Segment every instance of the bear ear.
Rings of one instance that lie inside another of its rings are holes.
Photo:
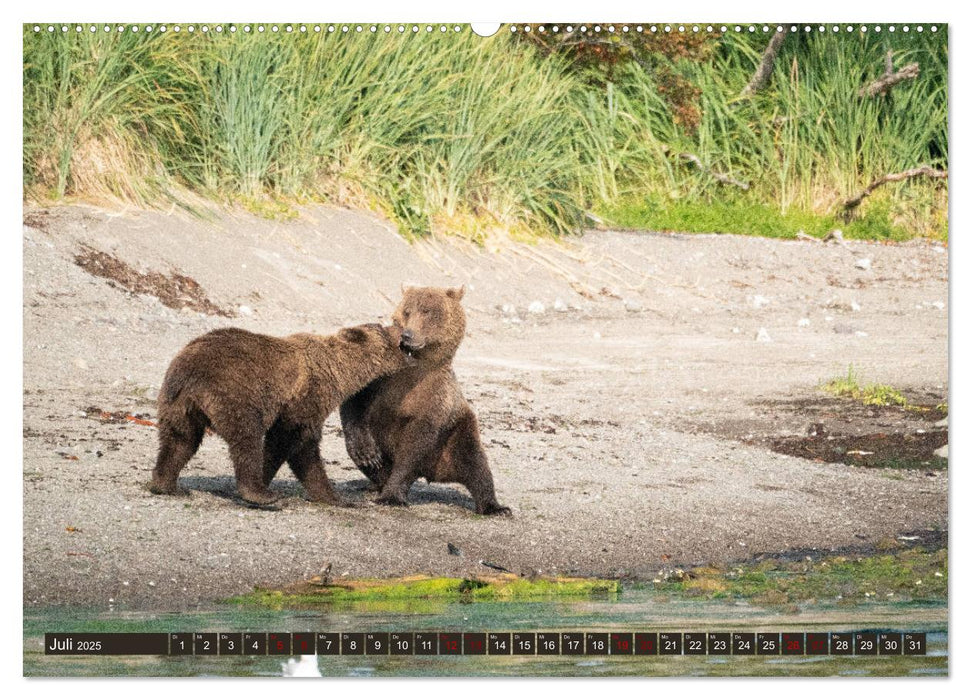
[[[460,300],[463,298],[465,291],[465,285],[460,286],[462,287],[456,288],[450,288],[446,290],[446,295],[451,298],[456,300]]]
[[[342,329],[340,333],[346,341],[354,343],[365,343],[368,339],[368,335],[364,328],[365,327],[351,327]]]

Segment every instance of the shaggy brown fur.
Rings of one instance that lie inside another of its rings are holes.
[[[480,440],[476,417],[461,392],[452,369],[452,360],[465,334],[465,316],[460,302],[465,289],[407,288],[393,316],[394,325],[401,328],[401,347],[417,360],[417,364],[378,380],[342,404],[340,413],[349,455],[362,472],[382,490],[377,502],[394,505],[405,505],[409,488],[417,478],[424,477],[430,482],[457,482],[469,488],[479,514],[510,514],[510,510],[497,502],[491,472]]]
[[[414,363],[400,348],[400,329],[370,324],[341,330],[333,336],[298,334],[281,338],[261,335],[235,328],[215,330],[192,341],[171,361],[158,398],[159,454],[149,490],[159,494],[177,493],[177,476],[197,450],[208,426],[228,443],[240,497],[255,504],[268,504],[280,498],[266,487],[286,460],[312,500],[340,504],[328,478],[318,450],[324,420],[343,400],[379,377]]]

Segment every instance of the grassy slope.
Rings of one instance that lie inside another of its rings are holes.
[[[767,38],[746,33],[712,38],[705,60],[656,58],[655,68],[630,62],[617,67],[607,84],[504,33],[487,40],[463,33],[207,34],[90,32],[86,24],[81,32],[24,32],[24,197],[41,203],[73,198],[121,200],[154,206],[197,196],[248,203],[254,210],[285,214],[290,202],[318,201],[377,209],[412,233],[438,231],[482,239],[492,231],[562,234],[582,226],[587,209],[623,227],[791,236],[800,229],[814,235],[839,226],[849,238],[947,237],[947,182],[916,180],[884,186],[861,206],[861,217],[849,223],[835,219],[840,203],[882,175],[925,164],[947,168],[947,33],[794,34],[783,43],[771,82],[751,100],[736,99],[759,59]],[[878,98],[859,98],[858,89],[881,74],[888,49],[897,68],[916,60],[921,74]],[[697,87],[698,123],[681,124],[666,94],[663,69]],[[711,173],[724,173],[750,187],[746,190],[720,183]],[[703,168],[680,157],[692,153]]]

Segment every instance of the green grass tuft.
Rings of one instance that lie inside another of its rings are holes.
[[[822,385],[823,390],[835,396],[849,398],[859,401],[865,405],[878,406],[898,406],[906,408],[912,407],[911,403],[894,387],[884,384],[876,384],[862,385],[861,386],[851,364],[845,377],[837,377]]]

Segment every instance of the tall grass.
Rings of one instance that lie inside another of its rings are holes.
[[[645,225],[652,225],[651,211],[727,206],[769,208],[787,217],[790,210],[830,216],[837,205],[880,175],[924,164],[947,167],[947,48],[944,34],[793,35],[785,40],[768,87],[749,101],[736,99],[755,67],[767,38],[741,34],[721,37],[705,62],[657,60],[701,89],[699,124],[689,128],[677,122],[659,84],[664,76],[632,62],[618,67],[609,84],[587,79],[581,70],[504,34],[488,39],[460,34],[208,32],[195,34],[107,32],[84,25],[82,32],[24,32],[24,196],[42,201],[73,197],[114,197],[149,204],[185,189],[223,200],[322,201],[368,207],[384,212],[412,232],[463,230],[470,235],[493,227],[559,233],[578,229],[585,209],[605,211],[631,202],[645,212]],[[916,181],[884,187],[864,205],[864,214],[879,213],[917,234],[946,223],[946,187]],[[857,98],[859,87],[881,74],[889,47],[898,66],[918,60],[922,75],[877,98]],[[713,170],[750,184],[746,191],[716,181]],[[682,152],[696,155],[705,169],[678,157]]]

